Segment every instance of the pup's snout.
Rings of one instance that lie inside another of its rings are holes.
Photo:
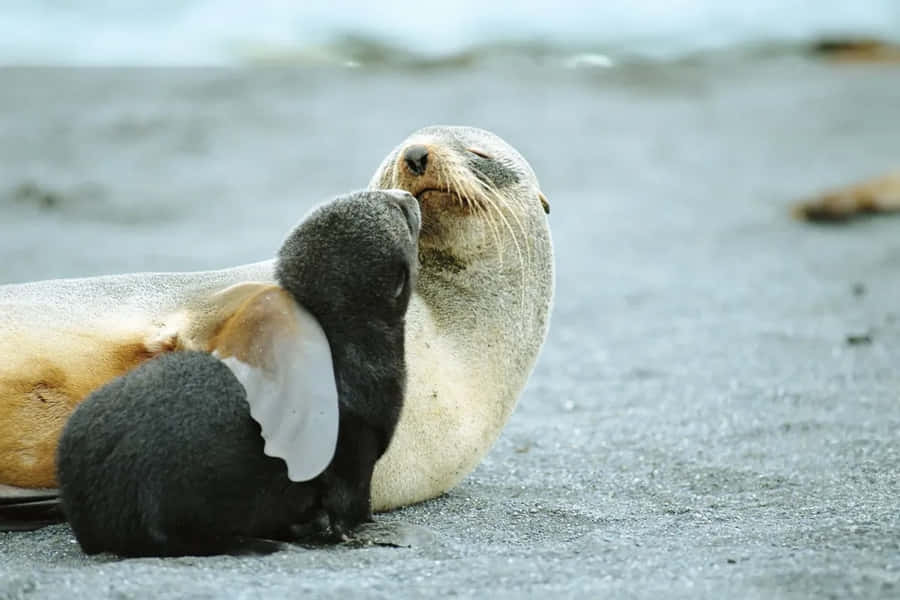
[[[394,190],[387,190],[405,216],[411,235],[414,240],[418,237],[421,227],[421,214],[418,202],[415,197],[405,190],[392,189]]]

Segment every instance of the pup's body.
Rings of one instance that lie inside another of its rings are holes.
[[[283,460],[264,455],[260,427],[250,416],[244,388],[224,363],[206,353],[175,351],[150,360],[92,394],[71,417],[60,442],[59,476],[64,511],[84,552],[91,554],[106,551],[128,556],[208,554],[235,549],[243,537],[285,539],[290,532],[289,525],[310,520],[317,497],[316,482],[296,483],[289,481]]]
[[[108,551],[127,556],[205,554],[236,550],[249,538],[292,539],[298,526],[326,516],[331,535],[338,538],[371,516],[370,485],[375,462],[387,449],[402,406],[405,382],[404,316],[416,275],[416,247],[420,218],[415,198],[400,192],[366,192],[344,197],[315,211],[285,240],[276,263],[276,285],[247,284],[241,288],[243,301],[210,342],[213,355],[200,352],[166,352],[93,392],[72,414],[60,439],[57,461],[63,508],[85,553]]]

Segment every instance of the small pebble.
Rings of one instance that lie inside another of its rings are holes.
[[[867,345],[871,344],[873,340],[871,335],[867,333],[861,334],[848,334],[846,337],[846,343],[849,345]]]

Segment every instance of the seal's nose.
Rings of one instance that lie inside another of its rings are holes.
[[[429,154],[427,146],[422,145],[412,145],[405,150],[404,155],[404,160],[410,172],[415,175],[420,176],[426,172]]]

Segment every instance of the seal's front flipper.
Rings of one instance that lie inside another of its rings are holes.
[[[317,320],[294,300],[290,293],[274,284],[252,294],[225,323],[219,333],[212,341],[209,350],[229,368],[245,388],[251,416],[261,427],[265,454],[285,461],[289,477],[294,482],[308,481],[318,476],[331,462],[337,444],[339,416],[337,390],[329,342]]]
[[[27,531],[66,521],[56,490],[31,490],[0,485],[0,531]]]

